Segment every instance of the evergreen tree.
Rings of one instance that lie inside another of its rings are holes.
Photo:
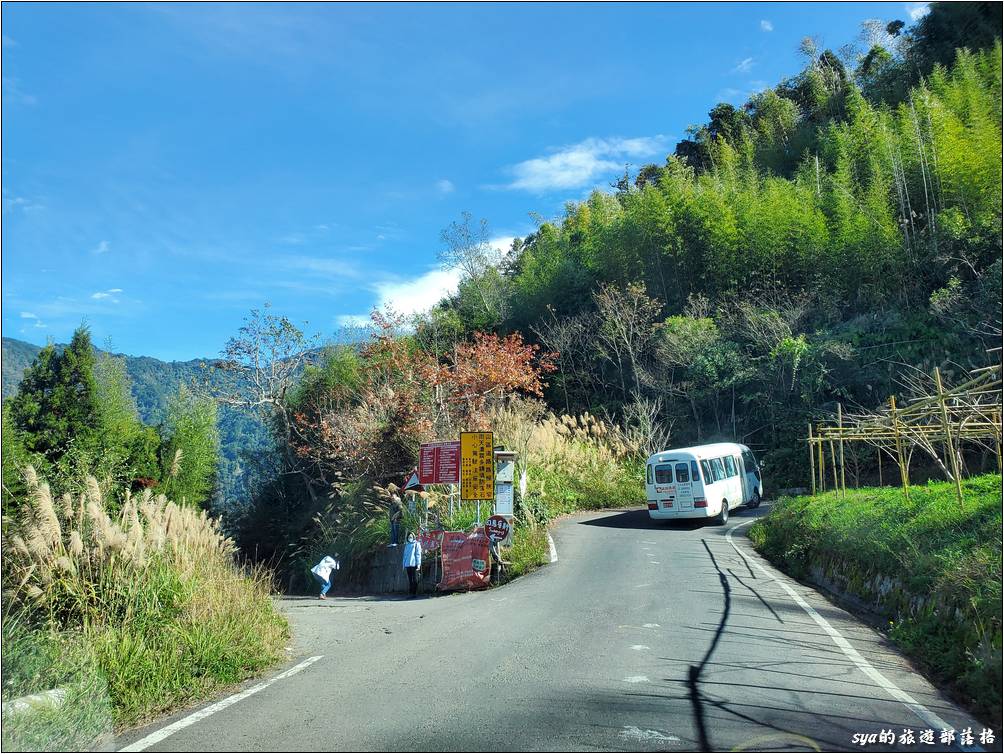
[[[11,420],[21,432],[27,449],[42,454],[51,462],[56,462],[67,452],[72,444],[83,450],[93,449],[100,425],[94,368],[95,358],[89,330],[84,324],[75,331],[70,344],[59,355],[51,344],[41,351],[32,366],[28,369],[16,395],[11,400]]]

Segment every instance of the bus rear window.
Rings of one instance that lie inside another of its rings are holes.
[[[673,483],[673,466],[670,464],[655,465],[655,484],[669,484]]]
[[[689,483],[690,479],[688,463],[678,463],[676,466],[676,481],[679,483]]]

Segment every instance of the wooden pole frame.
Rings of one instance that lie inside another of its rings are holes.
[[[837,408],[839,440],[840,483],[841,495],[846,498],[845,456],[844,453],[843,428],[843,417],[842,406],[839,402]]]
[[[908,501],[910,500],[908,471],[904,457],[897,418],[895,396],[890,396],[890,409],[897,454],[897,459],[901,474],[901,481],[905,496]]]
[[[944,390],[939,367],[935,367],[934,374],[938,394],[937,396],[941,411],[942,427],[945,437],[946,448],[950,459],[957,497],[960,507],[964,506],[960,475],[959,460],[956,454],[949,421]]]
[[[808,443],[810,467],[810,474],[812,495],[816,496],[816,475],[814,455],[815,450],[814,445],[812,425],[810,421],[808,425]]]

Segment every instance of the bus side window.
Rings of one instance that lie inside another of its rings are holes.
[[[726,456],[724,459],[726,475],[729,479],[738,475],[734,458],[730,456]]]
[[[718,482],[723,480],[726,478],[725,471],[721,458],[711,459],[711,464],[714,475],[714,481]]]
[[[653,484],[653,467],[650,463],[647,467],[647,484]]]
[[[700,463],[703,474],[704,482],[709,484],[714,482],[714,478],[712,474],[711,467],[708,460],[701,460]]]
[[[746,472],[754,474],[758,481],[761,479],[761,473],[754,457],[750,451],[743,451],[742,456]]]

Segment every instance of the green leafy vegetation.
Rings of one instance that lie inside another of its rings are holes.
[[[899,488],[865,488],[847,491],[846,498],[837,493],[782,499],[775,504],[769,515],[752,525],[749,535],[757,549],[780,567],[799,578],[811,579],[821,573],[848,593],[870,603],[890,618],[890,637],[910,655],[919,660],[937,680],[953,685],[986,720],[1000,719],[1001,710],[1002,547],[1001,476],[991,475],[970,478],[963,483],[967,503],[960,509],[952,483],[937,482],[911,487],[909,501]]]
[[[31,712],[13,726],[4,725],[4,748],[61,748],[117,727],[128,726],[242,680],[280,660],[289,629],[270,599],[270,582],[262,571],[245,572],[235,565],[233,544],[206,515],[146,491],[138,498],[125,493],[112,507],[94,477],[88,477],[80,495],[65,493],[55,500],[48,484],[26,468],[29,499],[5,521],[3,575],[8,588],[4,596],[4,700],[62,687],[68,695],[58,715]]]

